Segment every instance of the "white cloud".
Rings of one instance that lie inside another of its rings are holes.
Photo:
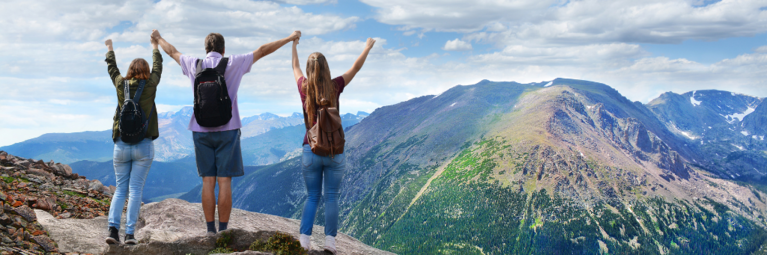
[[[206,1],[200,0],[162,0],[156,3],[150,0],[129,0],[109,1],[83,0],[76,4],[57,1],[6,1],[0,2],[0,38],[0,53],[4,60],[0,64],[0,77],[8,70],[12,73],[40,76],[91,76],[104,74],[103,55],[107,51],[102,41],[109,37],[114,40],[119,64],[140,56],[150,61],[149,36],[152,29],[159,29],[165,38],[176,46],[183,53],[203,52],[204,36],[211,32],[221,32],[227,40],[227,52],[242,53],[255,50],[259,45],[288,36],[293,30],[302,30],[303,35],[316,35],[354,28],[359,18],[307,13],[297,7],[282,7],[278,3],[265,1],[231,0]],[[108,32],[115,27],[122,27],[122,32]],[[204,19],[196,17],[216,17]]]
[[[362,0],[377,8],[377,20],[394,26],[390,30],[427,39],[404,43],[396,38],[379,38],[364,66],[341,96],[344,112],[368,111],[427,94],[438,94],[456,85],[473,84],[482,80],[529,82],[548,81],[558,77],[592,80],[610,85],[632,100],[647,101],[665,91],[684,92],[699,89],[721,89],[764,97],[767,73],[767,45],[748,53],[711,64],[703,64],[687,59],[654,56],[640,46],[640,42],[671,43],[691,39],[707,40],[764,33],[766,12],[758,10],[763,3],[751,0],[711,2],[655,1],[490,1],[446,1]],[[366,44],[358,34],[348,37],[346,31],[353,31],[360,18],[306,12],[300,7],[281,4],[334,4],[334,0],[245,1],[160,0],[83,1],[78,4],[44,1],[3,1],[0,6],[0,47],[0,120],[0,145],[36,137],[43,133],[109,129],[116,102],[112,85],[106,73],[104,38],[114,38],[119,68],[124,71],[132,58],[152,59],[147,36],[152,29],[157,29],[185,55],[204,57],[203,38],[210,32],[220,32],[226,37],[226,54],[240,54],[255,50],[260,45],[283,37],[300,28],[304,35],[298,49],[302,68],[309,53],[319,51],[328,57],[332,75],[337,76],[349,69]],[[238,98],[243,116],[271,112],[284,115],[302,111],[290,63],[291,50],[288,45],[253,65],[251,73],[244,76]],[[160,111],[173,111],[192,102],[190,81],[171,58],[164,54],[164,70],[157,96]],[[432,38],[424,35],[435,30],[463,33],[444,43],[443,50],[473,50],[461,57],[440,51],[439,46],[427,50],[423,57],[411,57],[405,48]],[[335,38],[359,38],[355,40],[321,39],[326,33]],[[478,46],[484,42],[496,47],[488,49]],[[195,17],[217,17],[206,20]]]
[[[453,39],[455,40],[450,40],[446,42],[446,43],[442,49],[448,51],[468,51],[472,50],[472,46],[471,43],[463,41],[459,39]]]
[[[110,129],[115,105],[104,103],[80,102],[73,100],[66,103],[68,105],[61,105],[56,102],[33,102],[22,100],[10,100],[0,99],[0,119],[4,120],[0,128],[0,146],[8,145],[37,137],[45,133],[61,133],[87,131],[98,131]]]
[[[604,64],[613,65],[619,62],[627,62],[629,58],[635,58],[648,55],[639,45],[620,43],[612,43],[610,44],[596,44],[577,46],[562,46],[552,47],[538,46],[512,45],[505,47],[502,51],[486,54],[476,55],[469,58],[476,63],[513,63],[531,65],[552,65],[593,64]]]
[[[408,29],[420,28],[429,31],[447,31],[473,33],[470,37],[503,45],[524,43],[571,44],[620,42],[633,43],[679,43],[687,39],[712,40],[730,37],[752,36],[767,31],[767,12],[760,10],[766,4],[761,0],[726,0],[702,6],[700,1],[676,0],[657,0],[641,1],[625,0],[607,1],[599,0],[563,1],[466,1],[454,0],[448,1],[426,0],[363,0],[363,2],[377,8],[377,20],[384,23],[403,26]]]
[[[360,0],[364,3],[377,8],[377,20],[383,23],[394,25],[401,25],[407,28],[423,28],[427,30],[463,32],[467,32],[480,30],[484,27],[499,20],[514,20],[518,21],[528,19],[536,18],[540,12],[544,11],[556,0],[533,0],[511,1],[483,0],[470,1],[458,0]]]
[[[338,0],[277,0],[277,2],[282,2],[290,4],[302,5],[313,4],[336,4]]]

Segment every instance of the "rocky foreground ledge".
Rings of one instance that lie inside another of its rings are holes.
[[[246,251],[257,239],[263,242],[283,232],[298,239],[299,220],[233,209],[229,225],[231,229],[213,236],[207,236],[201,205],[175,199],[170,199],[142,206],[136,234],[139,245],[107,245],[104,240],[107,235],[107,217],[113,186],[106,187],[97,180],[89,180],[72,172],[69,165],[17,157],[0,150],[0,255],[13,254],[31,255],[37,254],[209,254],[221,246],[216,243],[228,238],[227,247],[233,251],[242,251],[230,254],[272,254],[267,252]],[[339,233],[336,240],[339,254],[393,254],[368,246],[349,236]],[[323,227],[315,226],[312,238],[312,250],[308,254],[321,254],[324,241]],[[123,214],[123,226],[126,218]]]
[[[57,219],[44,211],[36,210],[38,220],[58,246],[59,252],[66,253],[115,254],[208,254],[218,247],[216,242],[226,235],[232,239],[228,247],[234,251],[243,251],[232,254],[272,254],[245,250],[256,240],[266,241],[278,232],[286,233],[298,239],[299,220],[234,209],[229,223],[230,229],[213,236],[207,236],[201,204],[194,204],[178,199],[167,199],[158,203],[152,203],[142,206],[135,236],[139,241],[139,245],[108,245],[104,242],[107,226],[107,217],[103,216],[90,219]],[[393,254],[370,247],[347,235],[339,233],[336,240],[339,254]],[[321,251],[324,240],[323,227],[315,226],[312,238],[312,251],[308,254],[323,254]]]
[[[59,252],[55,243],[50,239],[48,234],[38,222],[34,209],[46,212],[56,218],[88,219],[107,214],[113,187],[106,187],[97,180],[90,181],[79,175],[73,174],[69,166],[51,161],[46,163],[41,160],[27,159],[10,155],[0,150],[0,254],[43,254]]]

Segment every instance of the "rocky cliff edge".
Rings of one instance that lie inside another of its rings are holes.
[[[208,254],[217,247],[216,241],[225,236],[231,237],[229,248],[235,251],[242,251],[233,254],[271,254],[253,251],[246,251],[255,240],[265,241],[278,232],[286,233],[298,239],[299,221],[276,216],[233,209],[229,225],[231,229],[211,236],[206,235],[205,223],[201,205],[177,199],[167,199],[161,202],[143,205],[137,225],[136,236],[140,243],[136,245],[108,245],[103,241],[107,234],[107,216],[102,216],[91,219],[59,219],[42,210],[35,210],[38,220],[58,245],[59,252],[66,253],[119,254]],[[393,254],[370,247],[347,235],[339,233],[336,239],[338,254]],[[321,254],[324,243],[324,227],[314,226],[312,238],[312,249],[308,254]]]

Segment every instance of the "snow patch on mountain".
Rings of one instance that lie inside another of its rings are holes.
[[[693,93],[691,97],[690,98],[691,103],[693,106],[697,106],[701,104],[702,102],[703,101],[699,101],[694,98],[697,91],[693,91]]]
[[[755,111],[755,107],[748,107],[747,110],[741,113],[736,113],[729,115],[721,115],[724,117],[728,120],[729,123],[733,124],[736,120],[737,118],[737,121],[741,121],[745,118],[744,117],[754,112]]]
[[[694,136],[694,135],[687,131],[684,131],[678,128],[673,122],[669,122],[669,126],[671,130],[672,131],[681,134],[691,140],[695,140],[699,138],[699,137]]]
[[[550,82],[545,85],[544,86],[544,87],[548,87],[553,85],[553,81]]]
[[[680,131],[680,133],[692,140],[694,140],[698,138],[694,136],[689,133],[684,131]]]
[[[744,136],[748,136],[750,134],[746,131],[741,131],[740,133],[744,135]]]

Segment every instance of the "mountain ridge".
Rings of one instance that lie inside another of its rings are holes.
[[[393,105],[381,107],[347,131],[347,170],[341,196],[341,229],[369,244],[398,253],[410,254],[440,252],[479,253],[553,253],[564,250],[579,253],[615,252],[620,253],[667,253],[672,251],[689,254],[702,254],[726,251],[751,251],[765,241],[765,193],[718,177],[693,164],[705,157],[681,135],[672,131],[646,105],[628,100],[611,87],[600,83],[566,79],[556,79],[550,82],[527,84],[483,81],[475,85],[453,87],[440,95],[419,97]],[[289,217],[299,217],[305,196],[300,175],[300,159],[296,158],[262,168],[245,176],[234,188],[235,198],[249,210]],[[706,250],[714,235],[719,238],[717,250]],[[735,228],[722,225],[722,221],[739,223]],[[318,217],[322,225],[321,208]]]
[[[647,104],[632,102],[608,85],[595,82],[558,78],[549,82],[527,83],[482,81],[476,84],[456,86],[438,95],[417,97],[397,104],[381,107],[354,125],[345,126],[347,168],[340,200],[341,230],[375,247],[403,254],[441,253],[483,254],[552,253],[586,253],[691,254],[752,253],[767,243],[767,190],[761,188],[760,169],[767,165],[767,146],[758,136],[758,127],[767,117],[763,99],[719,91],[693,91],[681,94],[667,93]],[[301,174],[301,158],[286,148],[272,151],[247,150],[254,158],[277,163],[251,168],[233,185],[235,206],[252,211],[294,218],[299,217],[306,195]],[[300,146],[302,126],[296,125],[291,133],[285,128],[266,131],[279,133],[285,139],[259,140],[263,145],[281,142],[290,149]],[[198,186],[180,197],[191,200],[199,196]],[[318,223],[323,224],[324,208],[318,210]]]
[[[103,131],[90,131],[70,133],[50,133],[15,144],[0,147],[0,150],[4,150],[17,155],[29,158],[43,158],[47,160],[53,160],[67,164],[85,160],[90,161],[105,162],[111,160],[113,143],[111,139],[111,130]],[[175,112],[158,113],[158,123],[160,135],[154,142],[155,150],[155,161],[172,162],[194,154],[194,147],[192,139],[192,132],[187,129],[193,113],[192,106],[186,106]],[[301,113],[294,113],[286,118],[268,112],[261,114],[243,118],[242,139],[255,137],[270,131],[303,125],[303,117]],[[347,113],[342,116],[344,127],[352,126],[369,114],[360,111],[356,114]],[[287,153],[293,152],[296,148],[282,148],[287,151],[281,155],[278,160]],[[259,164],[275,163],[275,160],[261,160]],[[260,159],[252,159],[256,162]]]

